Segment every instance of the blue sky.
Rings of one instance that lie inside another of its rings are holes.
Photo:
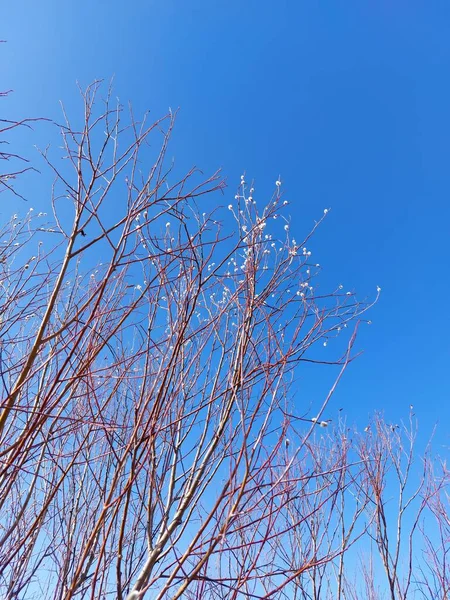
[[[329,217],[312,244],[318,261],[323,265],[323,285],[343,283],[362,297],[375,294],[376,285],[382,286],[382,298],[371,314],[373,325],[362,330],[359,344],[365,354],[352,365],[337,393],[331,412],[342,406],[351,420],[363,426],[369,413],[384,409],[388,422],[407,417],[410,404],[414,404],[424,437],[438,419],[441,424],[439,444],[449,443],[445,427],[450,414],[449,393],[450,325],[447,304],[450,293],[449,195],[450,187],[450,5],[449,1],[347,0],[341,2],[209,0],[119,1],[25,1],[3,5],[0,38],[9,41],[1,47],[0,65],[1,88],[14,88],[14,95],[2,105],[8,116],[47,116],[59,119],[59,99],[72,114],[77,109],[76,80],[85,86],[95,78],[115,78],[115,91],[122,101],[131,100],[137,114],[149,108],[156,118],[170,108],[181,108],[171,150],[180,168],[187,169],[195,164],[208,173],[221,166],[229,184],[230,199],[242,173],[255,180],[261,200],[270,198],[275,180],[281,175],[286,196],[290,200],[291,228],[299,239],[326,206],[332,208]],[[17,207],[2,200],[2,219]],[[49,200],[32,199],[37,210]]]

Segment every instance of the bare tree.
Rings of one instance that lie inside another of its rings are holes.
[[[444,500],[448,493],[448,477],[445,473],[438,475],[432,467],[431,446],[427,448],[424,456],[420,458],[416,452],[417,422],[411,410],[408,424],[387,424],[380,415],[376,415],[373,421],[362,436],[357,449],[363,466],[370,519],[364,555],[361,562],[367,596],[373,598],[387,597],[393,600],[405,600],[409,598],[446,598],[440,593],[445,587],[445,561],[440,558],[445,557],[449,550],[450,539],[445,536],[443,529],[448,508],[444,508]],[[430,573],[443,582],[438,595],[436,589],[431,592]],[[380,585],[381,574],[376,565],[377,553],[386,578],[386,587]],[[429,554],[435,559],[429,563]],[[434,523],[429,520],[434,516]]]
[[[328,404],[352,357],[355,338],[369,304],[339,286],[327,293],[320,290],[320,267],[311,256],[311,239],[327,210],[300,242],[294,239],[280,180],[269,202],[260,207],[259,195],[243,175],[234,199],[218,204],[226,188],[218,173],[206,179],[195,168],[181,177],[166,156],[174,119],[172,112],[155,122],[139,121],[110,97],[101,98],[99,82],[82,92],[83,118],[79,125],[66,118],[61,130],[65,161],[47,150],[41,156],[54,177],[50,215],[32,208],[14,216],[0,230],[0,591],[8,599],[188,598],[391,599],[449,599],[448,557],[449,547],[448,471],[444,461],[433,461],[430,447],[420,460],[416,450],[416,424],[411,413],[408,425],[388,425],[378,414],[363,434],[326,420]],[[326,367],[335,372],[330,390],[314,402],[306,397],[301,380]],[[6,193],[19,193],[10,186],[21,170],[13,168],[0,180]],[[25,122],[4,122],[4,136]],[[7,166],[20,155],[3,153]]]
[[[16,215],[3,227],[0,269],[1,322],[0,375],[3,396],[0,415],[0,589],[9,598],[145,598],[199,598],[278,597],[305,574],[338,557],[350,543],[344,532],[338,545],[314,525],[317,514],[343,514],[338,499],[348,485],[344,447],[328,460],[321,460],[312,439],[335,387],[350,361],[357,328],[368,305],[338,287],[327,294],[313,284],[320,269],[311,256],[309,241],[327,211],[300,243],[292,238],[280,181],[269,203],[260,209],[253,187],[242,178],[235,197],[226,210],[216,207],[216,192],[223,192],[224,184],[217,173],[204,180],[195,168],[180,178],[165,157],[175,117],[170,113],[156,122],[138,121],[110,98],[100,99],[98,82],[83,92],[84,121],[77,126],[67,118],[61,132],[65,153],[62,167],[46,150],[41,156],[54,175],[52,217],[31,208],[24,216]],[[311,406],[301,399],[288,402],[298,369],[307,364],[337,366],[335,383],[317,408],[317,420],[306,415]],[[310,541],[295,541],[306,526]],[[286,559],[287,542],[294,554]]]

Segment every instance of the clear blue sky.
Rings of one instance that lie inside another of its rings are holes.
[[[0,48],[0,86],[15,89],[14,97],[3,105],[9,115],[59,117],[59,99],[74,111],[75,80],[84,85],[96,78],[115,78],[115,90],[122,100],[132,100],[136,114],[150,107],[156,117],[170,107],[181,109],[171,151],[180,167],[187,168],[195,164],[208,173],[221,166],[229,182],[231,199],[242,171],[255,180],[258,192],[269,196],[279,175],[291,204],[292,230],[305,231],[327,206],[333,209],[313,245],[317,259],[324,267],[324,283],[343,283],[363,296],[375,294],[376,285],[383,287],[381,300],[372,312],[373,327],[364,329],[359,344],[366,352],[350,369],[337,394],[333,407],[343,406],[350,419],[363,426],[369,412],[382,408],[390,422],[407,416],[410,403],[414,404],[424,435],[438,419],[441,423],[439,444],[448,444],[446,424],[450,416],[449,390],[450,328],[448,301],[450,297],[450,2],[446,0],[348,0],[337,2],[242,0],[87,1],[26,0],[6,3],[2,8],[0,38],[9,41]],[[2,218],[10,211],[2,204]]]

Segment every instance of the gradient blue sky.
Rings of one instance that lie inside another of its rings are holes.
[[[413,403],[425,436],[436,421],[440,421],[439,445],[448,443],[449,396],[450,198],[450,4],[447,0],[372,0],[318,1],[169,0],[159,1],[26,0],[2,5],[0,37],[9,41],[0,48],[0,76],[3,88],[14,88],[14,96],[2,105],[8,116],[48,116],[59,119],[59,99],[74,112],[77,80],[84,86],[95,78],[115,78],[115,91],[122,100],[132,100],[136,114],[150,108],[156,117],[171,107],[181,109],[171,151],[181,169],[196,165],[208,173],[221,166],[229,182],[231,199],[242,171],[256,180],[257,190],[269,198],[279,174],[291,205],[292,231],[305,231],[327,206],[333,209],[313,244],[315,255],[324,268],[324,281],[333,285],[341,282],[361,295],[374,295],[376,285],[382,286],[382,298],[371,314],[373,326],[364,328],[359,344],[366,352],[350,369],[336,395],[331,413],[342,405],[350,420],[364,426],[368,414],[383,409],[389,422],[406,417]],[[1,219],[11,212],[2,199]],[[41,200],[33,199],[36,210]]]

